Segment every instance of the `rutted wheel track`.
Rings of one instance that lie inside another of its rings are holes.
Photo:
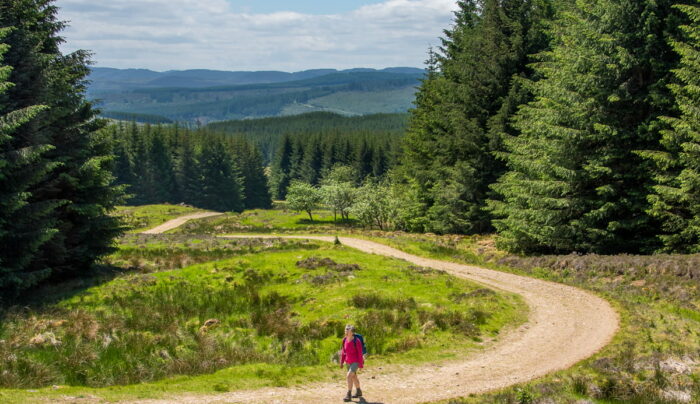
[[[607,301],[583,290],[565,285],[467,265],[418,257],[375,242],[343,237],[340,243],[364,252],[378,254],[405,260],[416,265],[443,270],[455,276],[471,280],[493,288],[517,294],[523,297],[530,310],[528,321],[516,330],[500,337],[499,341],[485,350],[477,352],[463,359],[442,363],[399,367],[386,374],[372,368],[371,360],[360,376],[368,403],[412,403],[440,400],[484,392],[531,380],[555,371],[567,368],[591,356],[608,344],[618,329],[618,315]],[[318,383],[288,388],[268,388],[211,395],[180,395],[161,400],[146,400],[142,403],[301,403],[305,404],[339,402],[344,390],[344,379],[339,371],[338,383]],[[332,242],[334,237],[312,236],[286,236],[285,238],[309,239]],[[227,236],[233,238],[276,238],[279,236]]]

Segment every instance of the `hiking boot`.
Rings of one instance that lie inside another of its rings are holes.
[[[361,389],[358,388],[356,391],[356,394],[351,397],[355,398],[359,398],[362,397],[362,393]]]
[[[348,391],[346,395],[343,400],[344,402],[348,402],[352,401],[351,391]]]

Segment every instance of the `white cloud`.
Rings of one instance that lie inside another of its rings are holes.
[[[87,49],[93,51],[98,66],[150,68],[156,70],[203,68],[227,70],[279,70],[294,71],[313,68],[330,67],[337,68],[403,66],[421,66],[428,47],[437,43],[443,29],[450,25],[456,5],[456,0],[388,0],[380,4],[368,5],[348,13],[333,15],[314,15],[286,12],[264,14],[234,13],[226,0],[112,0],[108,1],[82,0],[58,0],[60,18],[69,21],[69,28],[62,33],[68,41],[63,50]]]

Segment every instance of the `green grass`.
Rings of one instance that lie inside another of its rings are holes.
[[[355,323],[368,341],[371,366],[451,359],[479,348],[506,328],[517,325],[526,318],[524,305],[515,295],[469,293],[481,287],[433,270],[416,270],[404,262],[319,242],[268,240],[221,240],[181,235],[126,236],[119,252],[108,258],[113,264],[141,260],[129,273],[110,282],[83,291],[52,305],[31,311],[21,310],[6,314],[0,334],[0,385],[17,387],[23,390],[0,390],[2,402],[23,402],[34,397],[95,396],[109,400],[160,396],[181,392],[208,393],[226,390],[296,384],[339,377],[331,358],[338,348],[344,324]],[[32,337],[49,333],[61,344],[28,344]],[[217,259],[176,269],[178,255],[190,256],[192,261]],[[201,327],[209,319],[219,320],[218,326],[203,331]],[[44,388],[35,393],[26,389],[54,385],[79,387]]]
[[[144,231],[157,226],[180,216],[199,212],[203,212],[203,210],[189,206],[160,204],[160,205],[126,206],[119,206],[114,214],[122,217],[129,228],[128,233],[136,233]]]
[[[341,221],[339,217],[335,221],[332,211],[320,209],[313,212],[313,222],[306,213],[300,213],[282,207],[272,210],[248,210],[241,213],[227,213],[226,215],[203,219],[189,222],[171,232],[182,234],[204,234],[217,235],[229,233],[275,233],[316,232],[331,232],[345,229],[353,225],[353,219],[348,223]]]

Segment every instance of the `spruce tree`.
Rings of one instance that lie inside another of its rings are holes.
[[[258,149],[247,141],[242,140],[235,143],[236,154],[240,163],[241,175],[243,183],[244,193],[244,205],[246,209],[269,209],[272,205],[272,201],[270,195],[264,170],[262,155]]]
[[[202,176],[195,148],[188,133],[182,143],[182,150],[177,171],[179,187],[183,202],[197,206],[199,202],[202,190]]]
[[[290,136],[284,136],[281,140],[281,144],[278,150],[272,165],[271,186],[273,197],[279,200],[285,198],[287,189],[290,185],[293,153],[294,147]]]
[[[700,6],[698,2],[694,5],[677,6],[689,17],[689,23],[682,27],[685,35],[682,39],[672,41],[673,47],[681,57],[680,66],[675,71],[678,82],[671,86],[680,112],[680,117],[664,119],[672,125],[670,129],[663,132],[663,151],[644,153],[656,163],[657,175],[653,193],[650,197],[651,206],[650,213],[662,222],[662,231],[661,238],[666,252],[700,253]]]
[[[219,139],[215,139],[203,145],[200,160],[200,164],[203,180],[202,188],[201,205],[202,208],[220,211],[234,211],[239,212],[244,209],[243,192],[239,169],[235,164],[231,156],[227,151],[225,146]]]
[[[112,239],[122,231],[118,220],[108,214],[120,200],[123,190],[113,186],[111,148],[106,137],[96,134],[105,122],[96,118],[96,112],[84,98],[86,78],[89,73],[89,54],[82,50],[64,56],[59,49],[62,39],[58,34],[65,26],[56,19],[57,10],[52,0],[10,0],[0,3],[0,27],[13,27],[6,39],[9,49],[4,62],[13,69],[8,80],[14,84],[3,96],[4,111],[19,110],[36,105],[47,106],[34,120],[16,129],[14,150],[27,150],[48,145],[42,158],[50,170],[39,169],[31,174],[43,173],[40,180],[27,188],[28,203],[43,214],[28,214],[26,226],[23,231],[40,234],[44,240],[33,257],[22,256],[30,261],[25,267],[27,271],[45,271],[48,267],[53,275],[78,275],[86,272],[95,260],[113,249]],[[38,246],[34,237],[28,246]]]
[[[315,186],[319,183],[321,171],[323,164],[323,154],[319,140],[316,137],[309,139],[304,148],[305,151],[303,160],[301,164],[301,178],[303,181]]]
[[[9,46],[2,42],[12,28],[1,28],[0,33],[0,201],[0,302],[5,297],[14,295],[20,291],[32,286],[50,275],[50,268],[44,267],[29,269],[43,244],[53,236],[56,230],[50,226],[49,214],[53,211],[54,203],[33,202],[29,190],[52,168],[42,157],[50,146],[28,143],[26,139],[17,137],[18,130],[33,120],[44,108],[39,106],[31,106],[16,110],[12,110],[8,107],[5,95],[12,85],[8,80],[12,67],[2,65],[2,59]]]
[[[527,56],[545,48],[548,44],[543,25],[552,15],[551,1],[503,0],[459,1],[454,27],[446,31],[440,52],[429,52],[428,72],[417,94],[416,107],[412,112],[402,158],[403,185],[415,190],[412,194],[415,200],[406,203],[424,208],[413,212],[427,220],[410,220],[416,223],[424,222],[427,226],[421,231],[475,233],[491,230],[491,219],[485,203],[490,194],[489,185],[504,172],[505,167],[494,155],[500,148],[500,133],[493,129],[498,122],[508,121],[515,109],[504,106],[514,101],[510,96],[517,81],[513,77],[530,75]]]
[[[654,224],[645,213],[650,174],[649,165],[635,151],[653,147],[658,142],[657,123],[659,115],[668,113],[671,107],[665,88],[669,78],[669,69],[677,61],[666,42],[665,34],[673,30],[676,23],[669,1],[611,0],[576,2],[556,23],[554,49],[543,54],[535,70],[545,78],[528,85],[537,98],[519,111],[514,124],[520,135],[505,139],[507,151],[504,155],[510,171],[493,187],[503,198],[491,202],[503,246],[512,251],[527,252],[565,253],[573,251],[607,253],[649,251],[654,248]]]

